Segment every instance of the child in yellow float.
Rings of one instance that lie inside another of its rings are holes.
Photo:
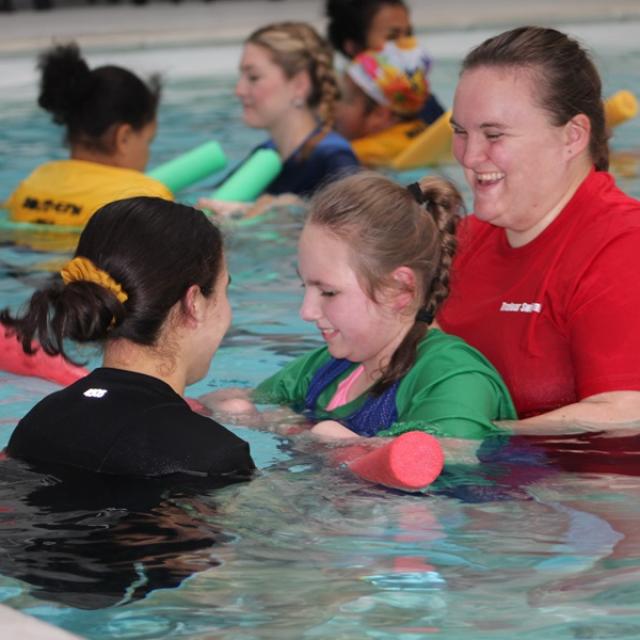
[[[20,183],[5,203],[12,220],[21,222],[83,226],[98,208],[111,201],[127,197],[142,195],[173,199],[173,195],[164,184],[143,174],[149,155],[149,147],[156,133],[156,115],[160,92],[159,83],[155,79],[148,85],[126,68],[110,65],[89,69],[76,44],[56,45],[41,55],[39,62],[41,74],[39,105],[52,114],[53,122],[66,126],[66,142],[70,148],[70,159],[45,162]]]
[[[420,115],[430,95],[430,88],[427,75],[430,67],[430,59],[413,37],[405,37],[394,41],[388,41],[381,49],[369,49],[357,55],[348,66],[343,76],[343,96],[337,107],[336,118],[336,129],[349,140],[358,159],[362,164],[371,167],[387,166],[417,136],[428,126]]]

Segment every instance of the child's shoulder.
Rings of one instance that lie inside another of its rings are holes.
[[[489,370],[494,371],[494,368],[483,354],[460,337],[445,332],[437,328],[431,328],[418,346],[416,362],[416,366],[427,367],[432,370],[443,367],[450,368],[454,367]]]

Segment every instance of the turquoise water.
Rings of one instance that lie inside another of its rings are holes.
[[[158,488],[158,495],[143,495],[143,508],[127,507],[139,491],[126,486],[121,509],[69,510],[54,481],[25,474],[23,469],[5,466],[0,491],[0,602],[89,638],[218,638],[231,639],[366,638],[411,640],[428,637],[489,639],[521,637],[535,639],[640,638],[640,480],[633,476],[555,471],[538,467],[529,455],[514,464],[496,461],[473,468],[451,468],[426,495],[405,495],[369,485],[325,463],[322,449],[304,441],[295,443],[234,424],[235,431],[249,440],[262,473],[251,483],[195,492],[189,487]],[[252,386],[292,357],[320,343],[315,333],[297,317],[300,291],[295,271],[295,243],[302,222],[299,211],[279,211],[252,225],[227,227],[234,323],[205,379],[189,390],[190,396],[228,385]],[[210,137],[219,141],[234,161],[263,136],[228,123],[239,122],[239,107],[231,95],[232,75],[209,77],[185,72],[167,81],[152,164],[160,163]],[[61,157],[60,132],[37,110],[28,91],[15,91],[0,98],[0,196],[44,158]],[[68,238],[20,236],[0,230],[0,303],[16,306],[69,256]],[[0,446],[5,443],[18,418],[55,385],[0,373]],[[639,51],[631,45],[624,49],[603,46],[597,51],[607,94],[626,87],[640,94]],[[640,152],[640,119],[618,128],[612,147],[626,162],[615,172],[624,190],[640,197],[637,159]],[[444,103],[451,101],[458,57],[440,55],[432,82]],[[182,195],[190,201],[211,191],[213,178]],[[52,587],[38,592],[45,579],[74,587],[80,596]],[[451,166],[438,169],[464,185],[458,168]],[[407,183],[420,172],[397,176]],[[97,354],[85,353],[91,364],[97,362]],[[211,53],[193,50],[194,58]]]

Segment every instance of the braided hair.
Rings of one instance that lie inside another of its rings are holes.
[[[440,306],[449,294],[450,271],[457,245],[455,235],[457,224],[464,209],[463,199],[453,183],[438,177],[427,177],[407,189],[390,179],[374,172],[364,171],[327,185],[312,197],[307,223],[325,227],[351,247],[356,271],[366,293],[374,302],[384,289],[400,286],[393,282],[391,275],[399,266],[409,267],[415,275],[416,285],[414,300],[415,322],[392,356],[372,390],[377,395],[406,374],[415,362],[419,343],[424,337]]]
[[[310,78],[311,90],[306,99],[306,105],[316,113],[323,126],[319,134],[310,139],[302,150],[302,157],[308,156],[315,146],[333,127],[335,116],[335,108],[339,93],[338,81],[333,65],[333,50],[327,41],[322,38],[311,25],[301,22],[281,22],[267,25],[253,32],[245,42],[265,48],[270,53],[272,61],[282,69],[286,77],[290,79],[300,72],[306,72]]]

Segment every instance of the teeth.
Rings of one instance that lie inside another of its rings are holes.
[[[477,180],[481,182],[486,182],[502,180],[505,176],[505,174],[500,172],[492,172],[488,173],[476,174]]]

